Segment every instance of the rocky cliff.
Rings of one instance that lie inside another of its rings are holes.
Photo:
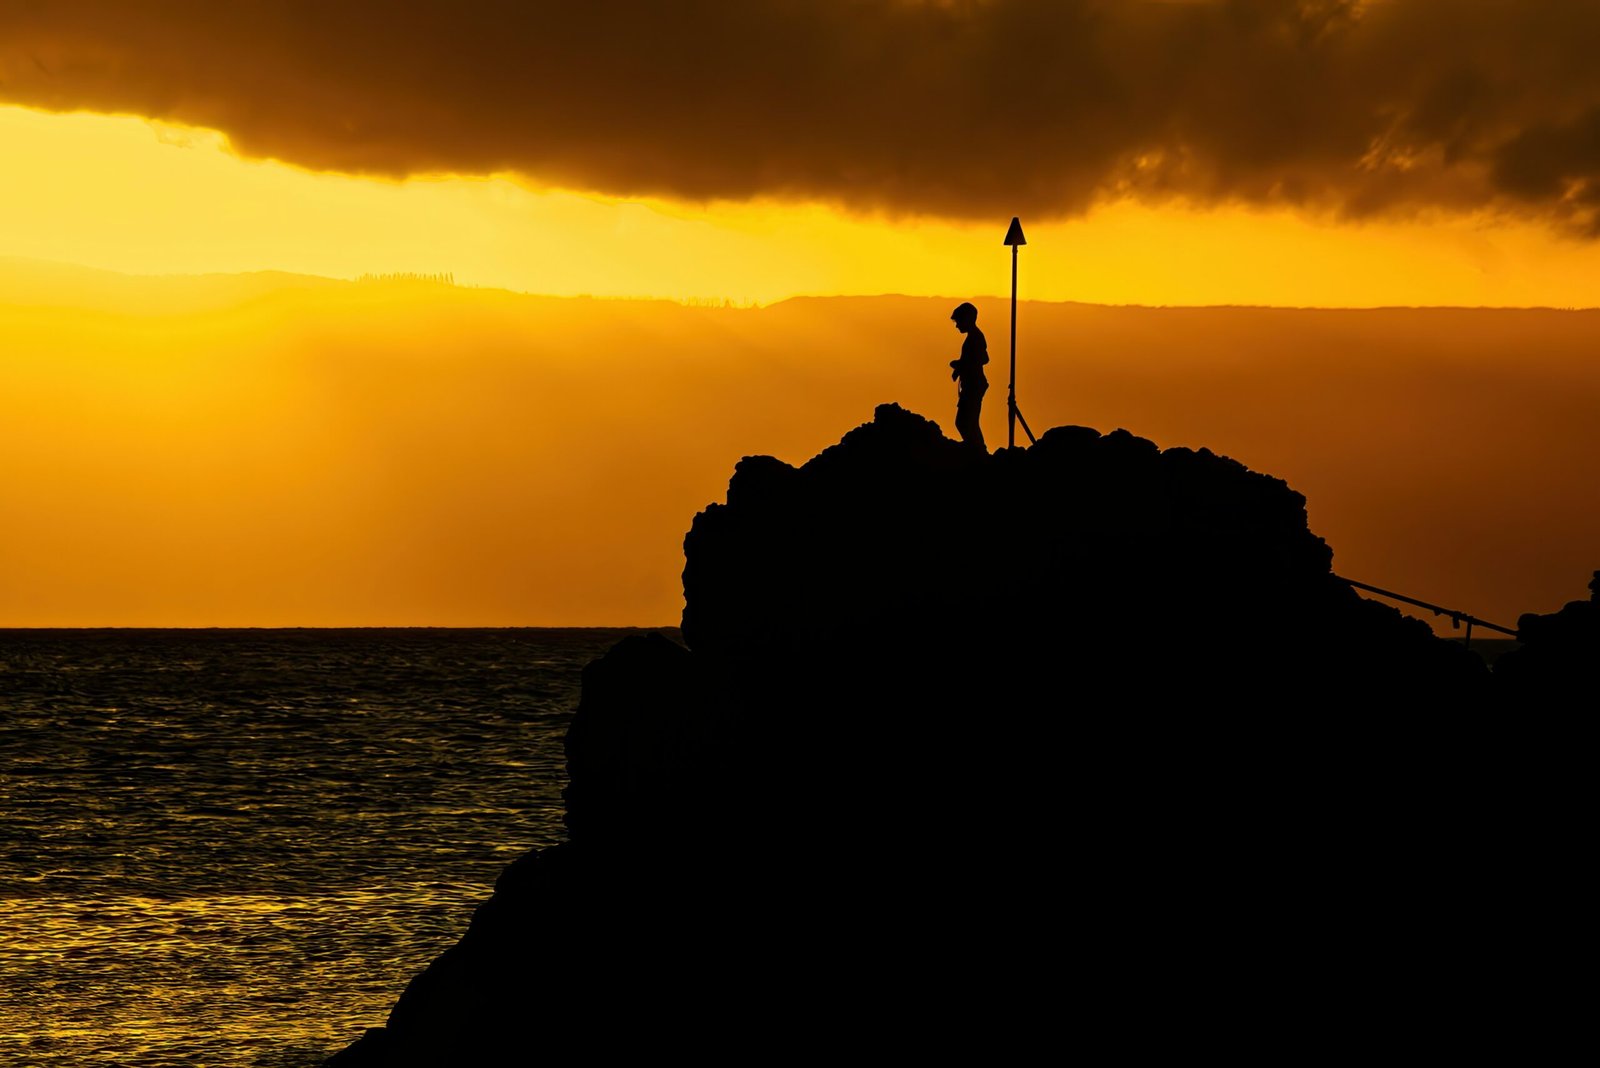
[[[1563,703],[1582,700],[1600,674],[1600,571],[1596,571],[1588,587],[1592,594],[1589,600],[1569,602],[1555,614],[1522,614],[1517,625],[1520,648],[1504,655],[1496,663],[1496,684],[1502,698],[1552,698]]]
[[[1458,753],[1476,737],[1488,676],[1478,658],[1332,578],[1330,548],[1308,529],[1304,499],[1283,483],[1204,450],[1162,449],[1128,433],[1057,427],[1031,448],[979,454],[945,438],[935,424],[891,405],[800,468],[759,456],[738,463],[726,499],[697,515],[685,543],[683,647],[660,636],[627,639],[585,670],[582,701],[567,739],[569,841],[508,867],[464,938],[411,983],[387,1022],[330,1062],[338,1066],[536,1063],[553,1056],[650,1055],[752,1060],[811,1055],[1023,1057],[1062,1039],[1070,1017],[1100,1030],[1178,1027],[1217,998],[1260,1019],[1319,998],[1354,960],[1403,939],[1420,953],[1446,944],[1463,895],[1437,896],[1458,877],[1478,825],[1440,816],[1442,796],[1469,810]]]

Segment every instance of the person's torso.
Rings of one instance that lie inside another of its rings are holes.
[[[982,366],[988,362],[986,340],[981,331],[975,327],[967,333],[963,342],[958,368],[961,383],[963,387],[983,385],[988,383]]]

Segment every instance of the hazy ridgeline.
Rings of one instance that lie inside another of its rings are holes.
[[[275,275],[155,279],[0,265],[0,555],[9,562],[0,595],[0,625],[672,624],[681,609],[682,538],[695,511],[724,492],[731,457],[762,452],[802,462],[889,399],[934,416],[951,433],[955,393],[947,371],[961,339],[948,320],[952,298],[814,298],[754,310],[540,297],[399,281],[340,282]],[[1160,309],[1026,303],[1020,312],[1021,406],[1035,429],[1069,423],[1128,428],[1163,445],[1205,446],[1282,477],[1308,497],[1312,529],[1332,543],[1338,572],[1513,624],[1522,611],[1549,611],[1582,594],[1600,539],[1600,311]],[[977,298],[994,361],[984,423],[990,444],[1004,444],[1006,301]]]

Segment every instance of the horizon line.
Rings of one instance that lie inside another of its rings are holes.
[[[173,281],[271,276],[350,286],[400,285],[479,293],[500,293],[532,299],[634,303],[666,303],[700,310],[759,311],[797,300],[1010,300],[1009,293],[912,293],[889,290],[874,292],[834,293],[800,292],[766,301],[707,295],[548,293],[461,281],[437,281],[423,277],[407,278],[403,275],[454,274],[448,267],[434,272],[402,271],[366,271],[354,276],[325,275],[268,267],[236,271],[136,272],[63,260],[0,253],[0,266],[42,266],[128,279]],[[1309,304],[1217,303],[1186,304],[1023,298],[1019,304],[1075,306],[1120,309],[1176,310],[1363,311],[1514,311],[1583,312],[1600,311],[1600,305],[1506,304]]]
[[[0,635],[19,632],[68,631],[206,631],[403,630],[582,630],[606,631],[627,630],[681,630],[681,623],[667,625],[614,624],[589,624],[569,625],[547,624],[377,624],[251,625],[143,625],[131,624],[83,625],[0,626]]]

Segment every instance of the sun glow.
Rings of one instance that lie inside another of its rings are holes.
[[[554,295],[649,296],[686,300],[767,303],[800,294],[999,294],[1007,286],[1002,219],[980,223],[853,214],[823,205],[772,202],[692,204],[625,200],[532,186],[514,176],[429,176],[399,181],[308,171],[279,162],[241,159],[221,134],[136,118],[0,107],[0,255],[75,263],[137,274],[236,272],[270,269],[345,278],[389,272],[452,273],[463,283]],[[1116,202],[1075,220],[1028,220],[1024,297],[1109,303],[1364,306],[1405,304],[1600,306],[1600,250],[1527,223],[1454,217],[1356,224],[1271,212]]]
[[[696,509],[721,497],[734,458],[759,452],[801,462],[891,399],[950,423],[951,304],[973,298],[996,347],[1003,344],[1004,225],[854,216],[821,205],[641,203],[535,188],[509,177],[375,180],[238,158],[220,135],[128,118],[0,108],[0,559],[0,625],[664,624],[680,610],[681,537]],[[1358,574],[1499,615],[1556,605],[1599,535],[1585,486],[1593,485],[1594,314],[1183,312],[1033,303],[1022,312],[1023,406],[1036,425],[1127,426],[1167,444],[1208,445],[1289,480],[1311,497],[1313,523]],[[1592,246],[1481,220],[1341,225],[1282,214],[1183,211],[1119,203],[1075,221],[1027,221],[1021,296],[1108,304],[1600,304],[1600,272]],[[891,290],[938,299],[781,301],[792,294],[878,294]],[[705,307],[568,297],[660,295]],[[1558,472],[1538,472],[1538,455],[1571,457]],[[393,278],[453,273],[457,286]],[[1003,425],[1003,405],[984,414],[991,436]]]

